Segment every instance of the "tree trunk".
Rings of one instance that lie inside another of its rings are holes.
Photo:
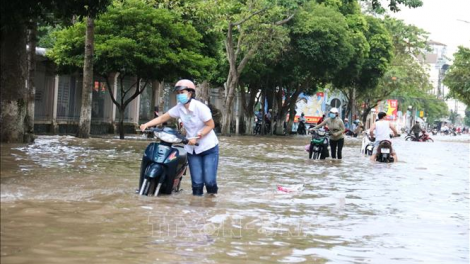
[[[356,115],[356,89],[354,86],[353,91],[352,95],[353,94],[351,101],[352,99],[351,110],[351,122],[356,118],[354,118]]]
[[[164,81],[161,81],[159,84],[157,93],[158,97],[158,102],[159,110],[161,113],[162,115],[164,112],[165,102],[164,97],[164,93],[165,85]]]
[[[285,106],[288,102],[287,103],[287,98],[285,98],[286,100],[283,106],[283,92],[282,88],[279,88],[278,92],[276,93],[276,97],[278,113],[278,120],[275,133],[279,135],[285,134],[288,135],[287,131],[284,131],[284,123],[286,119],[287,115],[287,109]]]
[[[124,121],[125,107],[120,107],[119,110],[120,115],[119,120],[119,133],[120,139],[125,139],[124,126]]]
[[[252,91],[250,94],[250,88],[243,84],[239,84],[242,88],[240,91],[240,97],[241,103],[240,116],[243,116],[244,133],[251,135],[253,133],[254,121],[254,107],[256,96],[256,92]],[[249,96],[249,98],[247,98],[247,93]]]
[[[366,125],[367,120],[367,116],[368,116],[372,108],[368,107],[367,106],[364,110],[364,112],[362,114],[362,122],[364,126],[364,129],[368,128],[367,127],[367,123]]]
[[[292,127],[294,122],[296,111],[296,105],[299,94],[300,96],[301,90],[302,89],[297,88],[290,100],[289,111],[289,120],[287,124],[286,133],[286,134],[290,134],[291,130],[292,132]]]
[[[93,73],[93,60],[94,38],[94,21],[92,17],[87,17],[87,22],[85,44],[85,51],[83,75],[82,101],[80,118],[78,132],[77,136],[80,138],[87,138],[90,136],[91,122],[92,105]]]
[[[245,132],[248,136],[249,135],[253,134],[254,122],[254,118],[253,114],[252,116],[245,115],[244,118],[245,128],[246,126]]]
[[[210,103],[210,89],[208,81],[204,80],[200,86],[198,88],[196,95],[197,99],[201,100],[201,101],[207,105],[211,104]]]
[[[231,130],[230,132],[232,117],[232,113],[233,103],[235,95],[235,91],[238,84],[238,77],[231,77],[233,78],[229,78],[229,80],[226,90],[227,88],[227,96],[224,105],[222,123],[222,127],[221,131],[222,135],[230,135]]]
[[[150,114],[149,118],[151,121],[154,117],[154,115],[155,107],[159,107],[159,94],[158,95],[159,87],[160,85],[158,81],[154,80],[153,80],[151,85],[152,89],[150,104]],[[160,108],[159,109],[159,111],[163,111]]]
[[[34,142],[34,123],[35,91],[35,82],[34,82],[36,70],[36,57],[37,29],[37,25],[36,21],[32,20],[29,25],[28,34],[28,44],[29,50],[27,56],[27,66],[28,70],[27,81],[27,107],[25,119],[25,129],[24,142]]]
[[[14,28],[2,25],[0,30],[1,54],[1,79],[0,83],[1,95],[0,132],[1,142],[11,142],[20,143],[24,142],[25,127],[24,126],[24,120],[26,113],[26,89],[25,85],[26,67],[26,25],[18,23]]]
[[[262,116],[262,124],[261,135],[265,135],[267,131],[265,130],[266,124],[266,120],[265,115],[267,114],[266,111],[266,87],[263,87],[262,90],[261,98]]]

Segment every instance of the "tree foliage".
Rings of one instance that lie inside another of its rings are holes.
[[[175,78],[179,76],[196,77],[202,76],[213,60],[200,54],[201,46],[200,40],[201,36],[191,25],[184,23],[178,15],[166,9],[156,9],[140,1],[128,1],[124,2],[117,2],[104,14],[96,22],[94,68],[97,73],[104,76],[114,72],[118,72],[126,75],[158,80]],[[59,66],[59,70],[69,72],[82,66],[83,60],[83,44],[85,25],[81,22],[56,33],[57,40],[54,47],[48,54],[55,62]]]
[[[184,22],[178,13],[166,9],[156,8],[138,0],[129,0],[124,2],[116,2],[102,15],[96,20],[95,35],[94,72],[106,78],[109,85],[113,73],[119,73],[120,85],[119,95],[113,95],[112,89],[108,89],[112,100],[117,106],[120,112],[120,137],[124,139],[123,128],[123,122],[124,110],[130,102],[143,92],[150,80],[173,80],[180,77],[195,78],[203,76],[214,60],[201,54],[201,36],[192,25]],[[55,62],[61,71],[72,71],[83,65],[83,42],[85,26],[82,21],[72,26],[56,33],[57,40],[54,47],[48,54]],[[122,81],[125,76],[137,79],[131,87],[124,87]]]
[[[450,90],[450,96],[455,98],[470,106],[470,49],[459,45],[458,51],[454,55],[454,59],[453,63],[450,67],[449,70],[444,79],[444,83]]]
[[[423,4],[422,0],[389,0],[385,2],[388,3],[387,7],[390,11],[395,12],[401,11],[400,10],[400,5],[411,8],[414,8],[422,6]],[[384,12],[385,10],[384,6],[384,1],[378,0],[360,0],[364,2],[369,2],[372,6],[372,8],[378,12]]]

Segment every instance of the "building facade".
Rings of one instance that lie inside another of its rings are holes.
[[[36,48],[36,66],[35,85],[36,89],[35,104],[35,134],[77,134],[80,116],[82,92],[82,72],[67,75],[57,74],[55,64],[45,56],[46,49]],[[103,78],[95,76],[92,91],[92,105],[91,134],[112,134],[117,132],[120,114],[118,108],[113,102],[109,93],[111,88],[117,101],[120,102],[121,96],[121,86],[127,89],[137,81],[132,77],[126,77],[121,81],[118,74],[113,74],[108,82]],[[147,84],[145,91],[127,105],[124,115],[124,125],[126,133],[134,133],[140,124],[154,118],[154,106],[163,106],[159,113],[167,112],[170,107],[176,104],[176,99],[172,92],[172,88],[170,83],[161,84],[157,82]],[[223,102],[223,93],[220,89],[210,89],[210,104],[221,110]],[[162,92],[156,92],[157,88],[161,88]]]

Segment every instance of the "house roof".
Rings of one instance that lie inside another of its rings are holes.
[[[446,46],[448,46],[444,44],[433,40],[430,40],[429,39],[428,44],[431,45]]]

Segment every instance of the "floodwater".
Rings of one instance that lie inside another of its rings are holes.
[[[392,164],[375,164],[359,154],[360,139],[347,138],[341,161],[324,160],[308,161],[304,146],[309,141],[309,136],[277,137],[220,137],[221,153],[218,176],[219,194],[216,198],[192,196],[189,176],[182,181],[182,192],[170,196],[140,197],[134,193],[137,186],[141,155],[149,140],[81,139],[59,136],[41,136],[31,145],[1,145],[1,263],[270,263],[469,263],[469,181],[470,135],[456,136],[434,136],[435,143],[406,142],[403,137],[393,140],[400,162]],[[303,190],[288,193],[277,191],[277,187],[292,188],[303,185]]]

